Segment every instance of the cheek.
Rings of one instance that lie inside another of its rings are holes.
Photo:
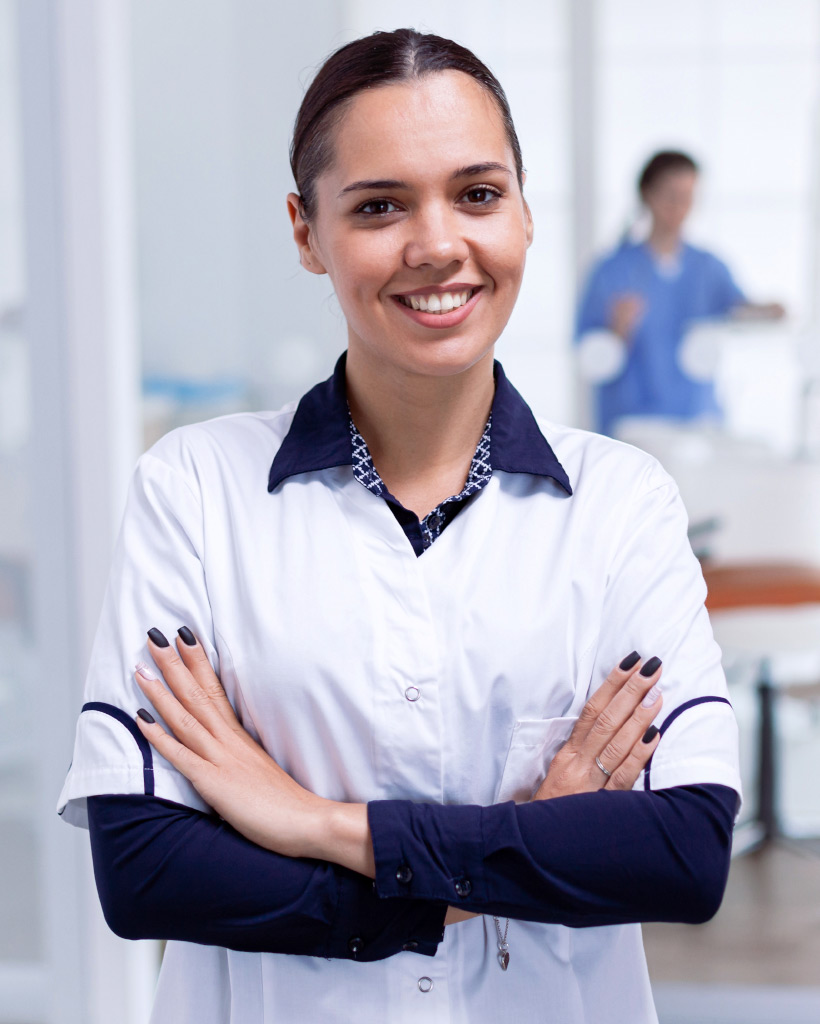
[[[528,241],[525,226],[516,224],[502,235],[496,233],[484,240],[478,262],[483,262],[487,271],[494,279],[498,287],[517,287],[524,270],[528,245]]]
[[[401,263],[402,245],[395,233],[387,231],[364,232],[352,241],[348,240],[334,247],[330,261],[330,272],[334,287],[341,301],[361,301],[371,297],[388,283],[396,266]]]

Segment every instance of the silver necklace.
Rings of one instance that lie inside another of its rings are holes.
[[[493,920],[495,927],[497,938],[497,946],[498,950],[497,957],[500,966],[503,971],[508,970],[509,960],[509,949],[507,941],[507,937],[510,923],[509,918],[506,921],[503,936],[501,930],[499,919],[494,916]]]

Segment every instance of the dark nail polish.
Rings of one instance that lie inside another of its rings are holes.
[[[183,626],[178,629],[178,633],[180,637],[187,646],[195,646],[197,642],[195,637],[191,630],[186,626]]]
[[[151,714],[147,710],[140,708],[137,713],[137,716],[145,722],[149,724],[154,724],[155,720]]]
[[[644,677],[648,678],[654,674],[662,664],[661,659],[656,656],[652,656],[640,670],[640,674]]]
[[[634,651],[626,656],[619,665],[620,670],[626,671],[634,667],[640,659],[639,652]]]
[[[149,630],[148,631],[147,635],[155,645],[161,648],[165,648],[169,646],[169,642],[160,630],[154,627]]]
[[[645,745],[651,743],[659,731],[655,725],[651,725],[642,737],[642,741]]]

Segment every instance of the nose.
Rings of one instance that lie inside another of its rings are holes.
[[[443,269],[454,263],[462,263],[468,258],[469,249],[457,211],[449,207],[449,203],[447,208],[438,205],[418,212],[409,222],[409,236],[406,242],[404,256],[406,264],[413,269],[429,266],[438,269]]]

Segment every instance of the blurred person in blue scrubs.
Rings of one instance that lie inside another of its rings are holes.
[[[616,249],[594,265],[583,290],[577,317],[576,336],[583,375],[596,386],[595,424],[598,431],[613,435],[621,418],[641,416],[665,417],[683,421],[702,419],[720,420],[721,412],[712,381],[691,377],[681,365],[681,347],[687,331],[695,322],[728,317],[777,319],[785,314],[779,303],[752,304],[735,281],[727,265],[710,252],[692,246],[683,239],[683,227],[693,205],[700,170],[693,159],[681,151],[661,151],[645,164],[638,181],[639,196],[651,222],[647,239],[635,242],[628,233]]]

